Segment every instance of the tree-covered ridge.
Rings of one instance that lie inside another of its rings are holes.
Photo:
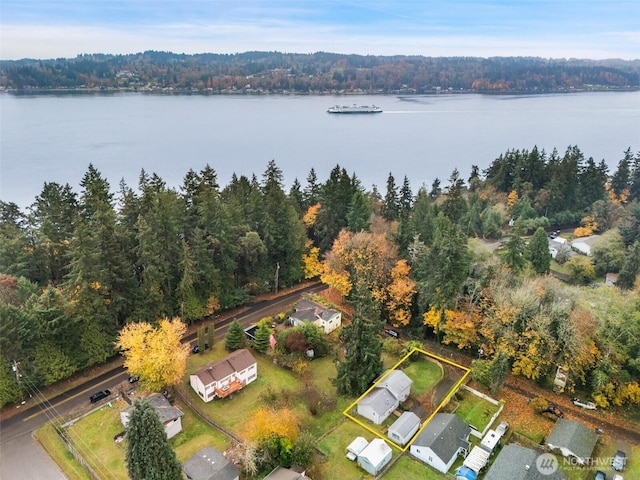
[[[361,92],[378,93],[429,93],[445,91],[508,92],[545,92],[602,89],[636,89],[640,87],[640,61],[608,60],[549,59],[534,57],[448,57],[349,55],[321,52],[306,54],[271,52],[248,52],[236,54],[178,54],[167,52],[148,51],[129,55],[84,54],[70,59],[0,61],[0,86],[9,89],[123,89],[128,90],[214,93],[283,93]]]
[[[572,145],[563,153],[511,149],[493,161],[483,173],[475,166],[466,181],[455,169],[445,185],[438,180],[413,192],[407,177],[398,183],[390,172],[384,193],[364,190],[356,174],[336,165],[323,182],[312,167],[304,185],[297,179],[285,193],[280,168],[271,160],[261,178],[234,175],[227,186],[219,186],[215,170],[188,171],[178,189],[168,186],[159,176],[142,171],[136,189],[122,183],[114,194],[108,181],[90,164],[77,194],[70,186],[47,182],[26,213],[12,203],[0,202],[0,404],[19,399],[21,392],[10,369],[12,360],[20,361],[22,375],[35,385],[50,384],[78,370],[104,361],[114,353],[114,343],[124,325],[178,317],[186,324],[245,303],[255,294],[291,286],[306,278],[319,278],[355,306],[356,316],[340,338],[351,345],[336,381],[340,391],[351,396],[380,373],[378,332],[387,323],[418,339],[431,336],[459,348],[499,357],[514,373],[541,381],[559,364],[574,362],[574,386],[590,390],[601,405],[640,402],[627,387],[640,379],[640,348],[638,282],[640,250],[640,155],[625,151],[613,174]],[[546,229],[581,228],[576,233],[604,233],[605,242],[593,248],[593,257],[559,255],[574,283],[588,283],[608,272],[619,273],[617,296],[590,289],[590,300],[545,275],[550,267]],[[476,254],[469,247],[469,238],[498,239],[505,236],[497,255]],[[596,309],[596,295],[620,300]]]

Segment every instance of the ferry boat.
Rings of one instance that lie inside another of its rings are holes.
[[[334,105],[328,109],[328,113],[354,114],[361,113],[381,113],[382,109],[375,105],[358,105],[354,104],[349,106],[345,105]]]

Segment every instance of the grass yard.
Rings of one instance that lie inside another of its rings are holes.
[[[410,479],[433,480],[441,480],[445,478],[443,475],[405,453],[403,456],[399,458],[384,476],[384,480],[405,480]]]
[[[441,366],[427,359],[421,359],[423,360],[411,362],[403,371],[407,375],[413,380],[413,384],[411,386],[411,393],[415,396],[419,396],[431,390],[443,377],[443,372]]]
[[[497,406],[461,388],[456,396],[457,408],[454,412],[466,423],[472,425],[482,432],[492,417],[498,410]]]

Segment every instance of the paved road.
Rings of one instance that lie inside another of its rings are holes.
[[[32,433],[52,418],[69,419],[89,409],[88,397],[96,391],[107,388],[115,392],[115,386],[126,380],[128,376],[122,364],[122,357],[117,357],[112,362],[113,368],[91,380],[68,390],[47,401],[38,403],[33,400],[23,407],[14,411],[4,410],[0,424],[0,480],[59,480],[66,478],[57,466],[33,437]],[[254,323],[267,316],[275,315],[285,310],[299,299],[303,293],[319,291],[327,287],[317,283],[296,291],[285,294],[273,300],[261,301],[221,317],[216,323],[216,337],[222,340],[230,323],[236,318],[244,327]],[[182,341],[191,342],[196,338],[196,333],[191,333]]]

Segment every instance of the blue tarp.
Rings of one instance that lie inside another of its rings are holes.
[[[476,480],[477,478],[477,473],[465,466],[461,466],[456,472],[456,480]]]

